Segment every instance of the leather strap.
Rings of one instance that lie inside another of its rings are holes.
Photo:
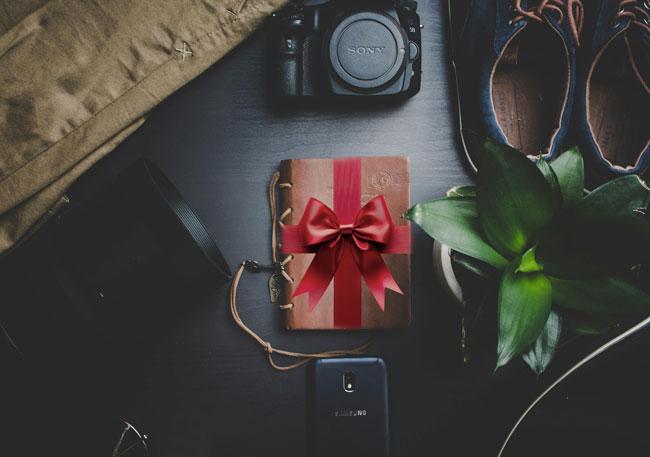
[[[237,325],[257,341],[267,354],[270,365],[275,369],[281,371],[287,371],[305,364],[313,359],[347,356],[357,356],[366,352],[372,344],[372,340],[352,349],[343,349],[312,353],[303,353],[273,348],[270,342],[264,340],[244,323],[238,312],[236,299],[238,287],[244,271],[257,273],[264,269],[272,270],[275,266],[260,265],[257,261],[247,260],[241,263],[234,276],[230,291],[230,306],[232,315]],[[279,173],[275,173],[269,185],[269,199],[272,221],[272,256],[274,265],[283,265],[292,259],[290,255],[282,261],[279,260],[277,246],[277,227],[278,221],[276,196],[275,189],[279,179]],[[277,365],[273,358],[273,353],[289,357],[298,358],[302,360],[290,365]]]

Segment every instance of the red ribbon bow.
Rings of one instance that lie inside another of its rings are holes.
[[[393,233],[393,222],[383,196],[377,196],[358,211],[353,224],[341,224],[336,214],[328,207],[317,199],[311,198],[307,204],[298,226],[298,230],[304,246],[315,249],[316,254],[292,297],[309,292],[309,310],[312,311],[321,298],[341,264],[347,264],[343,261],[345,256],[351,256],[378,304],[384,311],[384,290],[387,288],[403,295],[378,251],[389,242]]]

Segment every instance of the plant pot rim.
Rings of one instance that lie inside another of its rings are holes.
[[[453,269],[451,254],[452,249],[448,246],[434,239],[432,252],[434,271],[437,279],[448,297],[459,307],[464,308],[467,302],[463,293],[463,289],[456,276]]]

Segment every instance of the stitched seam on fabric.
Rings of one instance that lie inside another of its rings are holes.
[[[126,95],[145,81],[165,65],[174,60],[179,60],[178,55],[173,55],[166,60],[162,62],[143,78],[137,82],[127,90],[98,111],[89,118],[80,124],[64,136],[48,147],[17,168],[0,180],[0,184],[21,170],[26,167],[38,158],[63,141],[69,136],[79,130],[109,107]],[[196,40],[197,43],[200,43],[210,36],[223,29],[219,28],[208,32]],[[221,27],[227,27],[239,19],[239,16],[230,18],[227,22],[226,20]],[[188,45],[192,46],[189,42]]]

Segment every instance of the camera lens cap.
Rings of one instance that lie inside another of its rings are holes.
[[[394,80],[404,69],[408,56],[408,41],[402,28],[396,20],[387,14],[377,11],[364,11],[354,13],[344,17],[333,30],[329,45],[329,57],[332,68],[336,75],[344,82],[356,88],[370,90],[379,88]]]

